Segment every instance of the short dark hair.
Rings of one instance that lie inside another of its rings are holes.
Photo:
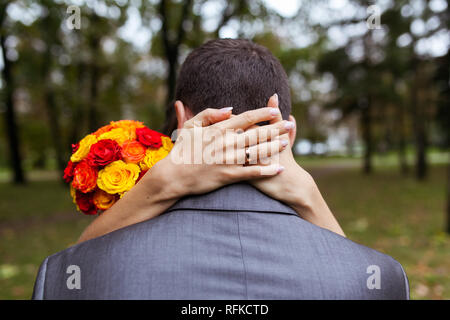
[[[291,111],[291,102],[288,78],[281,64],[267,48],[244,39],[219,39],[209,41],[190,53],[181,67],[178,76],[175,94],[175,99],[181,101],[195,114],[207,108],[233,107],[233,114],[238,114],[250,110],[265,107],[270,96],[277,92],[279,99],[279,105],[283,118],[287,120]]]

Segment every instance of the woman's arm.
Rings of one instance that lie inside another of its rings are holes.
[[[245,150],[249,135],[255,135],[255,131],[249,130],[242,134],[232,133],[238,129],[244,130],[259,122],[271,120],[279,115],[279,111],[275,112],[273,108],[264,108],[250,111],[231,118],[231,110],[208,109],[186,122],[169,156],[161,160],[152,167],[137,184],[109,209],[93,221],[84,231],[77,242],[82,242],[105,234],[124,227],[153,218],[164,212],[180,198],[189,194],[205,193],[234,182],[260,177],[263,172],[265,176],[272,176],[281,172],[279,165],[275,164],[269,168],[258,165],[246,166],[239,164],[239,158],[245,157]],[[263,134],[264,130],[270,131],[276,129],[281,134],[285,133],[290,129],[285,126],[285,121],[257,128],[259,134],[255,145],[250,146],[256,153],[266,154],[268,150],[278,152],[284,149],[287,143],[280,140],[267,141],[268,134]],[[197,146],[203,150],[215,151],[208,154],[223,154],[225,162],[211,163],[202,158],[201,163],[193,164],[191,157],[198,151]],[[213,136],[223,140],[223,144],[209,138]],[[194,132],[200,129],[205,131],[199,135]],[[246,143],[239,143],[240,139]],[[230,135],[225,137],[225,132]]]
[[[128,192],[109,209],[98,217],[84,230],[79,239],[78,243],[100,236],[119,229],[157,216],[166,210],[175,203],[180,196],[174,186],[172,172],[168,171],[164,172],[165,164],[163,159],[152,167],[132,189]]]
[[[279,178],[288,182],[284,186],[284,191],[280,194],[283,194],[285,198],[285,202],[289,205],[304,219],[316,225],[334,232],[345,237],[345,234],[327,204],[314,180],[309,173],[299,166],[293,157],[291,150],[285,150],[284,154],[279,157],[291,157],[293,161],[288,165],[289,167],[284,171],[285,176]]]
[[[316,225],[334,232],[343,236],[346,236],[322,196],[314,180],[311,175],[297,164],[290,149],[286,149],[279,154],[279,164],[285,168],[279,175],[273,177],[263,178],[258,178],[251,181],[253,185],[271,197],[283,202],[293,208],[298,214],[302,218]]]
[[[284,169],[282,173],[273,177],[263,178],[258,178],[251,181],[252,184],[271,197],[285,203],[293,208],[298,214],[302,218],[316,225],[334,232],[345,237],[345,234],[322,196],[314,180],[309,173],[300,166],[295,160],[291,149],[287,148],[278,154],[272,159],[272,163],[276,163],[282,166]],[[269,99],[267,106],[278,109],[278,101],[277,96],[274,96]],[[296,130],[291,130],[292,136],[292,144],[295,137]],[[280,121],[281,117],[271,119],[272,123]],[[288,134],[280,135],[280,139],[288,139]],[[295,121],[291,123],[295,125]]]

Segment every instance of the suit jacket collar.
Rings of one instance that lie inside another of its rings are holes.
[[[246,183],[238,183],[223,187],[217,190],[205,194],[185,197],[181,199],[166,211],[183,210],[232,211],[248,211],[273,213],[290,214],[297,215],[297,213],[291,208],[283,203],[273,199],[264,194],[252,186]]]

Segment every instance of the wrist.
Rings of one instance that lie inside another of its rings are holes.
[[[181,196],[180,189],[176,178],[177,174],[175,171],[177,166],[173,167],[168,166],[168,159],[164,158],[155,164],[149,171],[142,179],[143,184],[145,185],[145,189],[147,190],[147,194],[153,195],[148,199],[155,203],[169,201],[174,201],[178,200]]]
[[[310,218],[322,216],[329,211],[324,199],[321,194],[317,185],[311,175],[300,167],[297,175],[293,177],[293,187],[289,188],[289,205],[303,218],[307,218],[308,221]]]
[[[298,170],[295,170],[293,175],[292,173],[289,178],[289,182],[284,184],[285,188],[284,192],[285,196],[284,202],[295,208],[302,208],[306,209],[312,206],[315,199],[315,194],[318,190],[314,180],[311,175],[299,166],[298,165]]]
[[[294,173],[290,176],[289,181],[284,185],[286,186],[284,193],[286,198],[283,201],[293,208],[301,218],[320,227],[327,229],[340,235],[345,237],[345,234],[329,208],[325,200],[322,196],[318,187],[311,175],[299,166],[297,165],[297,170],[293,170]]]

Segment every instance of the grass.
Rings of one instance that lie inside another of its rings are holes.
[[[433,166],[428,181],[420,183],[411,178],[401,177],[392,166],[384,166],[369,177],[363,176],[360,171],[343,159],[344,165],[339,162],[307,160],[305,166],[311,170],[324,196],[350,239],[391,255],[403,265],[409,277],[411,289],[411,297],[415,299],[450,299],[450,262],[449,258],[450,246],[449,236],[443,233],[445,188],[445,166]],[[51,179],[40,179],[22,187],[0,183],[0,299],[30,299],[34,281],[39,266],[45,257],[66,248],[74,243],[91,218],[80,214],[75,211],[66,187]]]
[[[60,183],[55,181],[40,181],[38,182],[31,182],[26,186],[13,186],[4,183],[0,183],[0,299],[29,299],[31,296],[35,277],[40,264],[46,256],[66,248],[75,242],[83,229],[90,221],[89,217],[82,215],[76,211],[68,193],[68,189]]]
[[[450,299],[450,237],[443,232],[445,224],[445,187],[446,169],[443,165],[432,169],[429,179],[425,182],[418,182],[412,178],[405,178],[391,169],[379,169],[373,176],[367,177],[362,175],[359,170],[349,169],[338,171],[325,175],[319,176],[316,180],[323,195],[342,226],[348,238],[354,241],[365,245],[390,255],[402,264],[409,278],[412,299]]]

